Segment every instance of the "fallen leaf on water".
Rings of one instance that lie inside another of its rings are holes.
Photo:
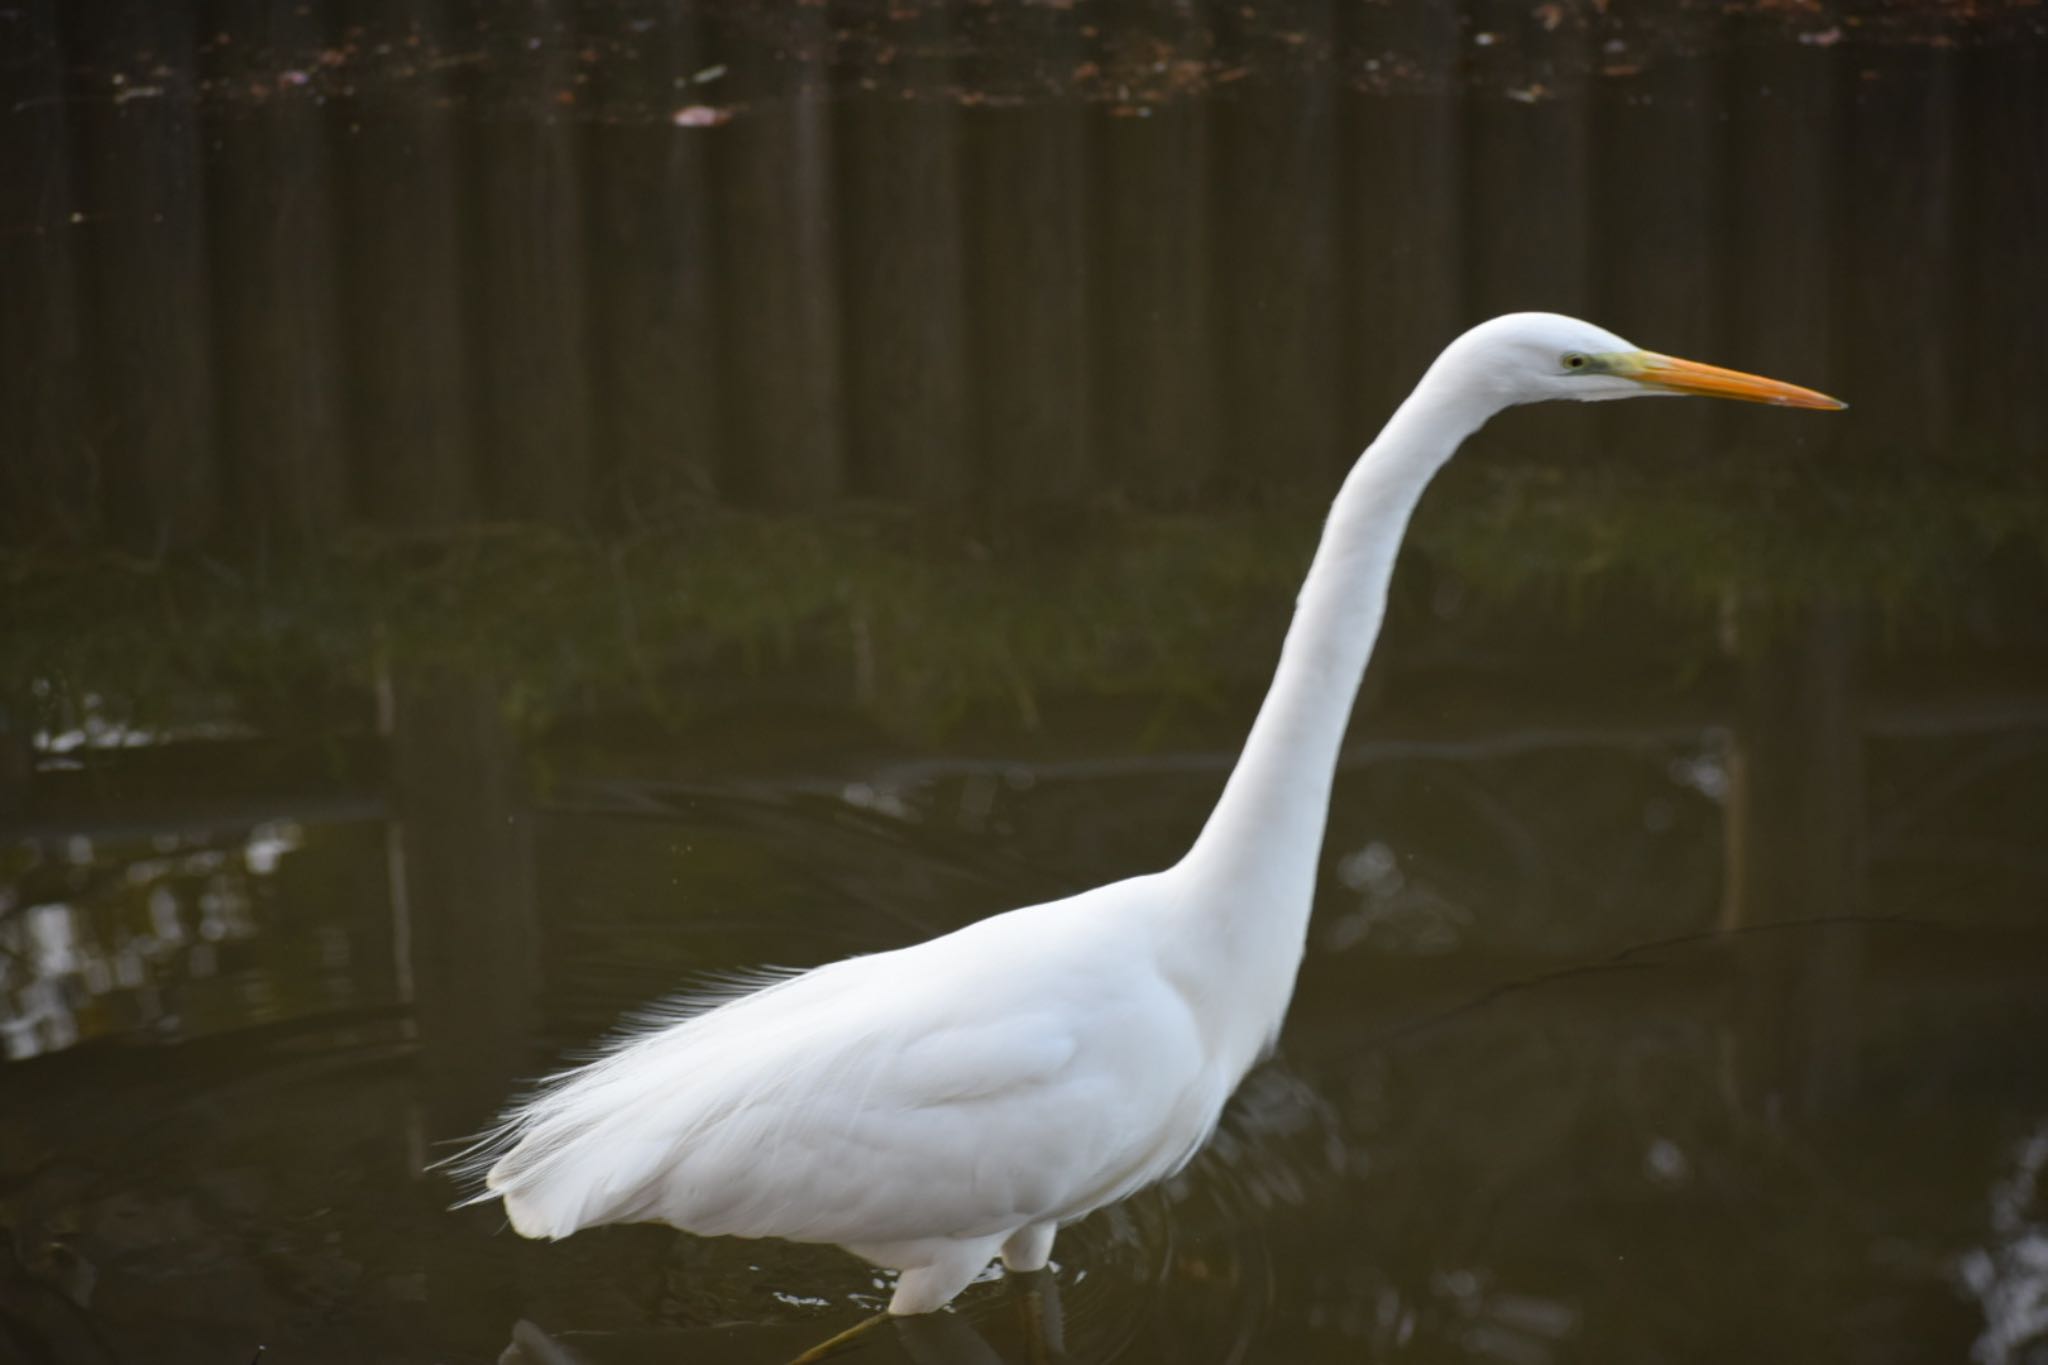
[[[693,105],[676,110],[671,117],[674,126],[695,128],[712,127],[728,122],[732,115],[730,110],[704,105]]]
[[[1825,30],[1800,34],[1798,40],[1801,44],[1822,47],[1830,47],[1842,40],[1843,32],[1839,25]]]

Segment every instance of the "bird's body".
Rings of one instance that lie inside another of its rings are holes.
[[[521,1130],[524,1143],[490,1173],[515,1227],[526,1236],[558,1237],[599,1222],[658,1221],[707,1235],[763,1236],[844,1245],[875,1263],[905,1271],[895,1311],[920,1312],[946,1302],[997,1253],[1018,1269],[1043,1265],[1053,1230],[1175,1171],[1195,1153],[1267,1040],[1291,985],[1295,954],[1261,992],[1272,1001],[1232,1028],[1200,1007],[1200,993],[1212,988],[1169,922],[1176,897],[1161,875],[1141,877],[992,917],[917,946],[831,963],[639,1036],[548,1095]]]
[[[1519,314],[1481,325],[1449,347],[1345,480],[1310,569],[1272,686],[1218,805],[1188,855],[1169,869],[1002,914],[915,946],[832,963],[721,1001],[683,1003],[513,1110],[476,1162],[520,1233],[555,1238],[604,1222],[659,1221],[696,1233],[834,1243],[902,1273],[890,1311],[923,1313],[950,1301],[998,1252],[1013,1269],[1043,1266],[1057,1228],[1175,1171],[1203,1145],[1236,1085],[1277,1035],[1300,965],[1337,751],[1376,636],[1402,531],[1432,474],[1489,415],[1516,402],[1690,390],[1812,407],[1840,405],[1804,390],[1644,353],[1591,325],[1547,314]]]

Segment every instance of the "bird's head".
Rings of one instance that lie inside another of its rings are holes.
[[[1811,389],[1645,350],[1598,326],[1557,313],[1525,312],[1498,316],[1469,330],[1446,351],[1441,361],[1474,389],[1491,393],[1502,406],[1556,400],[1596,401],[1645,396],[1702,395],[1809,409],[1842,409],[1846,404]]]

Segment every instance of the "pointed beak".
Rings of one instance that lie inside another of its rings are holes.
[[[1814,390],[1747,373],[1645,351],[1628,356],[1626,364],[1614,368],[1645,385],[1677,393],[1717,397],[1806,409],[1839,410],[1847,408],[1844,402]]]

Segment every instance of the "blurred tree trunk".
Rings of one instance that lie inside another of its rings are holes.
[[[690,9],[660,0],[640,0],[626,8],[584,0],[594,30],[601,19],[612,28],[590,35],[615,41],[595,71],[594,108],[585,137],[590,207],[588,254],[591,288],[596,437],[599,463],[610,477],[610,501],[627,518],[716,492],[721,459],[722,410],[715,284],[724,272],[714,245],[710,139],[730,133],[676,127],[673,111],[699,99],[718,100],[724,86],[691,80],[714,66],[699,21]]]
[[[79,131],[80,205],[79,261],[91,286],[88,343],[96,407],[103,416],[94,433],[106,526],[119,545],[149,555],[196,544],[212,532],[218,519],[214,368],[191,12],[156,0],[74,0],[63,11]]]
[[[1475,0],[1471,8],[1465,163],[1470,231],[1466,239],[1473,321],[1509,311],[1542,310],[1584,316],[1592,311],[1594,246],[1593,127],[1589,72],[1592,44],[1586,12],[1561,4],[1530,5],[1521,0]],[[1518,448],[1541,451],[1558,463],[1577,463],[1593,446],[1597,425],[1593,410],[1578,404],[1547,404],[1517,415],[1513,439]]]
[[[1304,41],[1260,61],[1296,63],[1271,76],[1257,73],[1231,86],[1211,104],[1218,170],[1210,205],[1219,236],[1215,257],[1221,366],[1217,389],[1224,398],[1225,470],[1232,482],[1260,490],[1290,486],[1325,496],[1352,453],[1338,435],[1343,382],[1336,194],[1331,169],[1336,159],[1335,78],[1328,50],[1334,39],[1331,6],[1321,1],[1295,8],[1288,20]],[[1226,37],[1217,59],[1228,66],[1251,57],[1227,7],[1218,18]]]
[[[213,91],[205,124],[211,152],[208,177],[215,315],[220,333],[223,450],[232,539],[258,549],[317,546],[347,520],[349,495],[338,289],[339,275],[327,107],[312,92],[309,73],[332,36],[326,4],[275,5],[267,0],[212,0],[203,12],[207,31],[231,36],[208,50]]]
[[[845,239],[841,261],[853,481],[857,491],[912,504],[957,507],[966,502],[975,462],[968,443],[968,361],[963,187],[958,109],[950,96],[955,76],[950,58],[928,54],[943,50],[949,31],[944,7],[926,7],[918,20],[898,26],[897,39],[906,51],[892,66],[880,91],[846,99],[837,109],[842,135],[839,184]]]
[[[1832,392],[1839,385],[1841,356],[1834,328],[1834,281],[1841,276],[1834,258],[1840,166],[1839,74],[1835,48],[1790,45],[1783,41],[1743,43],[1751,25],[1776,25],[1776,17],[1757,16],[1733,20],[1726,135],[1732,158],[1727,172],[1729,363]],[[1782,450],[1786,436],[1762,436],[1762,424],[1782,415],[1738,404],[1720,403],[1713,418],[1721,445],[1755,444]],[[1809,450],[1824,451],[1840,435],[1840,423],[1803,423],[1797,438]]]
[[[1459,95],[1463,33],[1454,7],[1384,3],[1349,7],[1351,62],[1368,64],[1388,88],[1344,100],[1343,152],[1341,253],[1350,261],[1349,333],[1342,389],[1352,397],[1345,414],[1350,454],[1374,437],[1440,349],[1469,325],[1463,243],[1468,228],[1464,200],[1464,102]]]
[[[480,478],[486,507],[500,515],[572,525],[584,521],[590,487],[589,388],[580,139],[575,119],[577,43],[573,0],[468,0],[466,37],[484,54],[471,93],[470,167],[465,289],[469,299]]]
[[[1947,49],[1902,45],[1878,47],[1858,56],[1858,79],[1849,86],[1849,133],[1844,151],[1844,222],[1855,225],[1846,237],[1849,287],[1836,300],[1842,309],[1840,383],[1858,409],[1859,420],[1922,453],[1939,456],[1953,435],[1954,347],[1921,339],[1958,335],[1955,280],[1956,142],[1959,132],[1955,101],[1957,53]],[[2048,219],[2035,220],[2046,231]]]
[[[1601,44],[1620,43],[1616,64],[1630,66],[1643,46],[1658,42],[1694,56],[1660,58],[1641,73],[1601,77],[1596,87],[1598,271],[1594,286],[1601,323],[1652,349],[1712,362],[1728,353],[1722,297],[1727,265],[1722,252],[1721,66],[1716,56],[1719,16],[1711,11],[1673,10],[1641,16],[1647,32],[1630,25],[1637,12],[1618,7],[1608,10],[1593,35]],[[1674,417],[1666,405],[1617,401],[1596,408],[1603,443],[1625,464],[1662,460],[1668,468],[1697,467],[1713,447],[1713,423]]]
[[[1089,418],[1095,356],[1089,333],[1090,251],[1090,164],[1087,115],[1080,101],[1056,94],[1015,109],[990,109],[967,115],[965,165],[971,227],[969,332],[980,390],[974,441],[983,470],[983,499],[995,508],[1071,503],[1089,492],[1092,457]],[[1014,16],[1033,52],[1058,73],[1080,65],[1083,50],[1076,10],[1020,6]]]
[[[2040,42],[1978,44],[1959,55],[1971,107],[1960,131],[1971,152],[1963,223],[1956,235],[1969,248],[1958,265],[1957,332],[1939,340],[1917,338],[1901,343],[1958,350],[1961,376],[1956,397],[1967,423],[1959,436],[1995,455],[2048,449],[2048,385],[2040,382],[2042,357],[2048,356],[2048,252],[2041,247],[2048,228],[2048,54]]]
[[[1205,100],[1169,97],[1148,104],[1142,93],[1097,114],[1094,174],[1102,280],[1096,296],[1098,465],[1126,490],[1146,500],[1185,501],[1201,493],[1215,473],[1218,450],[1215,333],[1210,113]],[[1142,87],[1155,63],[1208,60],[1207,4],[1194,0],[1182,10],[1174,49],[1123,51],[1104,43],[1097,59],[1107,81],[1117,82],[1128,69]]]
[[[726,339],[727,477],[721,483],[742,499],[775,506],[811,506],[834,500],[846,484],[844,432],[846,393],[841,345],[842,316],[833,161],[833,112],[826,87],[830,27],[822,6],[805,6],[784,16],[791,30],[767,86],[748,93],[748,108],[725,127],[703,132],[711,140],[714,182],[719,185],[722,329]]]
[[[350,405],[358,503],[369,519],[397,526],[438,527],[465,520],[478,510],[471,455],[458,247],[457,160],[446,75],[437,63],[449,45],[449,26],[440,0],[365,0],[357,9],[369,43],[390,43],[389,64],[360,76],[353,97],[341,106],[345,263],[344,317],[352,378]]]
[[[71,118],[56,0],[24,0],[0,14],[0,186],[8,186],[6,207],[0,210],[0,411],[8,415],[7,455],[0,462],[0,544],[73,544],[95,540],[100,529],[97,454],[87,436],[84,341],[74,240],[81,230],[71,159]]]

